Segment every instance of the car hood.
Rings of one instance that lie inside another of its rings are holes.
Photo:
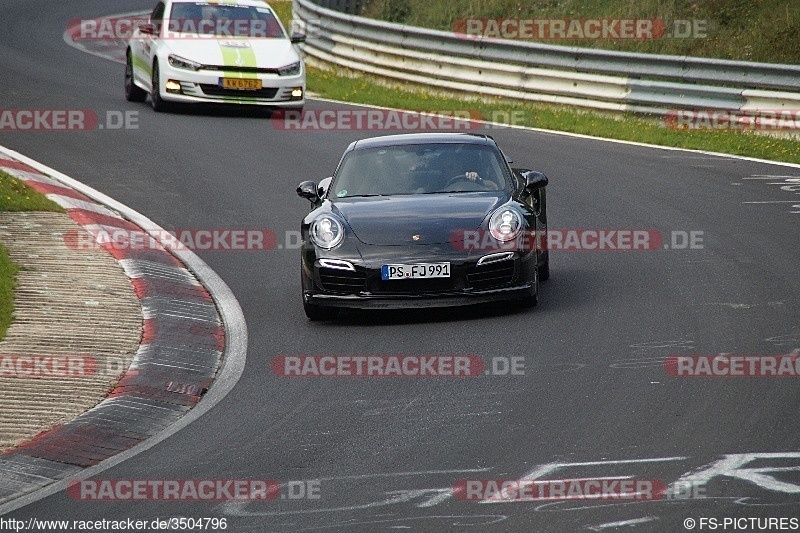
[[[481,193],[394,196],[338,199],[332,204],[345,220],[360,242],[371,245],[419,245],[444,244],[463,239],[463,232],[477,230],[492,211],[507,200],[503,195]]]
[[[198,39],[168,39],[168,46],[172,53],[187,59],[206,65],[241,67],[275,68],[282,67],[297,62],[299,58],[291,42],[287,39],[269,39],[265,38],[249,39],[236,38],[232,39],[196,38]]]

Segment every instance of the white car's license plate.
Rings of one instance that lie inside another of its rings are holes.
[[[259,79],[231,78],[220,78],[220,82],[219,84],[222,88],[240,90],[262,90],[262,81]]]
[[[414,279],[439,278],[445,278],[450,277],[450,262],[442,263],[429,263],[407,264],[388,264],[382,266],[381,273],[383,280]]]

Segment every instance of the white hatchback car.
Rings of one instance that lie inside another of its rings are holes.
[[[294,33],[289,37],[271,7],[261,0],[229,0],[224,3],[183,0],[162,0],[152,11],[149,22],[136,28],[128,44],[126,55],[125,94],[128,101],[143,101],[150,95],[153,108],[157,111],[165,110],[170,102],[250,104],[301,110],[305,102],[305,66],[293,44],[305,41],[305,34]]]

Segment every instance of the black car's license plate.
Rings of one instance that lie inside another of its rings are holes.
[[[442,263],[429,263],[407,264],[391,264],[383,265],[381,269],[382,280],[416,279],[437,278],[445,278],[450,277],[450,262]]]

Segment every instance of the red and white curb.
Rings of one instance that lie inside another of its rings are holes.
[[[240,376],[244,365],[247,333],[241,311],[229,288],[191,251],[184,249],[171,253],[158,242],[143,249],[121,249],[99,243],[117,260],[131,281],[142,307],[143,325],[141,343],[130,367],[106,400],[71,421],[39,435],[32,440],[0,456],[0,504],[0,515],[65,487],[69,477],[79,472],[82,477],[109,467],[154,445],[201,415],[228,393]],[[94,236],[100,231],[152,231],[154,235],[164,235],[163,230],[139,214],[82,184],[10,150],[0,147],[0,169],[20,179],[64,208],[71,217]],[[194,408],[210,388],[209,398]]]

